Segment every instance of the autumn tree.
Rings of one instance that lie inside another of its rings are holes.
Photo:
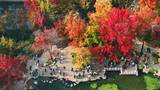
[[[139,17],[144,21],[142,22],[146,24],[146,28],[147,27],[152,24],[153,24],[154,20],[159,17],[158,13],[158,9],[159,7],[160,8],[159,6],[158,8],[158,1],[159,0],[139,0],[139,7],[137,11],[136,12]]]
[[[56,55],[60,52],[58,48],[58,47],[62,47],[61,46],[61,44],[64,45],[62,44],[64,43],[60,43],[64,40],[62,39],[64,38],[59,36],[54,28],[50,29],[45,29],[44,32],[39,31],[35,32],[35,36],[34,43],[33,43],[31,48],[35,54],[39,54],[40,55],[44,52],[48,52],[50,56],[50,57],[49,59],[53,60],[55,56],[56,57],[58,56]],[[53,47],[56,46],[54,45],[59,46],[57,47]],[[53,53],[58,53],[56,54]]]
[[[72,61],[74,68],[76,68],[78,70],[84,69],[90,62],[91,57],[91,53],[90,53],[89,49],[83,47],[81,48],[74,48],[74,53],[72,53],[73,60]]]
[[[74,46],[78,46],[79,47],[84,45],[83,40],[86,36],[85,33],[85,26],[86,24],[84,20],[80,18],[79,14],[76,12],[73,11],[69,12],[69,13],[65,18],[65,22],[64,20],[66,27],[65,26],[65,31],[67,34],[68,38],[71,42],[70,41],[69,45]]]
[[[0,57],[0,63],[1,61],[0,66],[0,74],[1,72],[0,77],[0,81],[1,83],[5,83],[7,87],[7,89],[5,90],[13,90],[12,86],[14,81],[15,81],[23,79],[23,74],[25,69],[24,68],[24,67],[16,57],[15,57],[4,55],[1,54]]]
[[[43,28],[43,26],[49,27],[53,27],[52,24],[51,24],[47,22],[51,22],[51,23],[57,20],[57,19],[64,18],[64,17],[68,11],[73,10],[74,7],[75,9],[75,3],[78,1],[74,0],[25,0],[25,6],[29,7],[28,8],[27,13],[28,11],[28,16],[32,23],[34,27],[39,28]]]
[[[133,47],[134,44],[133,41],[136,36],[138,32],[136,28],[137,26],[137,18],[136,16],[131,14],[128,9],[125,9],[113,8],[109,14],[107,19],[104,18],[100,20],[101,23],[99,31],[100,37],[101,42],[102,40],[102,45],[94,48],[95,47],[91,48],[91,49],[93,53],[98,54],[98,60],[102,61],[106,59],[105,58],[107,55],[111,60],[116,61],[118,60],[121,54],[125,56],[129,55],[129,53]]]
[[[28,8],[27,13],[28,11],[28,16],[31,21],[33,26],[38,26],[42,27],[44,25],[45,21],[43,13],[43,11],[40,6],[39,8],[40,5],[40,2],[37,1],[39,0],[25,0],[24,3]]]
[[[85,38],[84,43],[85,41],[85,46],[97,46],[101,44],[101,42],[99,38],[99,33],[98,31],[100,27],[100,19],[102,18],[106,18],[108,17],[108,13],[109,13],[112,7],[111,0],[96,0],[95,5],[94,4],[95,10],[97,12],[93,13],[89,13],[88,16],[90,20],[85,29],[86,35],[87,33],[87,38]]]
[[[142,32],[139,36],[142,41],[143,39],[143,43],[144,45],[144,41],[149,42],[153,43],[152,44],[152,46],[157,46],[158,40],[158,39],[160,36],[159,34],[158,36],[159,30],[158,28],[160,27],[160,2],[159,0],[140,0],[138,1],[139,7],[140,8],[136,8],[135,12],[139,17],[139,22],[140,24],[139,28]]]
[[[109,0],[96,0],[95,5],[94,4],[95,10],[97,12],[93,13],[91,13],[90,12],[89,17],[91,21],[96,21],[100,19],[98,18],[102,18],[105,17],[106,19],[108,12],[109,14],[110,9],[111,11],[112,6],[111,2],[113,1]]]

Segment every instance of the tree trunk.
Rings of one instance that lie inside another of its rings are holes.
[[[143,53],[144,45],[144,40],[141,48],[140,56],[141,55],[142,57]]]

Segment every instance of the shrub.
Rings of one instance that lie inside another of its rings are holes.
[[[106,85],[102,85],[97,89],[100,90],[118,90],[118,88],[116,84],[104,84]]]
[[[159,71],[153,68],[151,68],[148,70],[150,71],[148,72],[153,74],[158,72]]]
[[[148,77],[150,76],[145,76],[144,78],[146,85],[146,90],[160,90],[160,80],[156,78]]]
[[[139,69],[143,69],[145,65],[146,64],[140,64],[139,67]]]
[[[154,53],[152,54],[154,61],[154,63],[157,64],[158,62],[158,60],[160,57],[158,54]]]
[[[90,86],[92,89],[96,89],[97,87],[97,83],[91,83]]]

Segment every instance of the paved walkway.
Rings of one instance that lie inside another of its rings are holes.
[[[90,69],[86,69],[81,71],[76,71],[73,69],[72,58],[71,53],[75,51],[74,50],[72,47],[67,47],[63,49],[61,49],[61,50],[57,48],[57,51],[59,51],[59,55],[58,55],[54,58],[57,58],[57,62],[54,66],[54,64],[48,65],[47,64],[49,57],[50,57],[48,52],[43,53],[41,57],[35,57],[30,60],[27,64],[27,69],[28,67],[29,72],[26,77],[28,77],[28,79],[33,78],[35,78],[39,76],[48,77],[57,77],[59,79],[64,79],[72,81],[77,83],[82,82],[84,82],[90,80],[96,80],[102,78],[106,79],[105,74],[104,76],[106,70],[108,71],[113,69],[110,68],[105,68],[103,64],[95,62],[92,62],[89,68],[91,68]],[[121,72],[121,75],[135,74],[138,75],[137,67],[134,67],[127,69],[123,72]],[[140,50],[142,43],[137,41],[137,48]],[[154,67],[160,70],[160,67],[158,66],[153,65],[150,67]],[[121,70],[121,68],[119,66],[117,69],[117,67],[113,70]],[[144,51],[146,51],[146,47],[145,45]],[[155,52],[156,49],[151,50],[154,52]],[[91,69],[92,68],[92,71]]]
[[[94,80],[98,79],[103,78],[105,79],[106,77],[104,76],[105,72],[105,70],[101,69],[96,69],[101,71],[97,72],[93,70],[89,70],[85,69],[87,70],[77,71],[73,70],[72,58],[71,53],[74,51],[72,47],[68,47],[66,48],[62,49],[64,50],[58,50],[62,52],[60,52],[60,56],[56,56],[60,58],[58,59],[56,64],[54,65],[45,66],[47,65],[48,58],[49,60],[48,56],[49,58],[49,54],[50,53],[46,52],[39,58],[36,57],[32,59],[28,62],[27,67],[30,73],[28,73],[29,77],[36,78],[37,76],[50,77],[57,77],[59,79],[64,79],[72,81],[77,83],[82,82],[84,82],[90,80]],[[100,64],[99,66],[101,66]]]

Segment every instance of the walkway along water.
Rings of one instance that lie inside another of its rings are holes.
[[[106,79],[107,77],[105,75],[106,71],[120,71],[120,75],[138,75],[137,66],[128,68],[123,71],[121,66],[115,67],[104,67],[104,65],[96,63],[93,64],[95,65],[90,65],[84,70],[80,71],[76,71],[73,69],[72,58],[71,54],[73,50],[72,49],[71,47],[64,48],[66,49],[61,50],[61,55],[59,59],[60,60],[57,60],[56,64],[51,65],[47,65],[48,58],[49,56],[48,52],[46,52],[40,57],[35,57],[28,62],[27,66],[29,71],[27,75],[29,75],[26,77],[30,77],[28,79],[34,78],[38,78],[38,76],[45,77],[53,77],[61,80],[62,79],[68,80],[77,83],[75,84],[79,84],[81,82],[92,81],[100,79]],[[133,73],[129,73],[129,71],[131,72]],[[95,66],[97,67],[94,67]]]

